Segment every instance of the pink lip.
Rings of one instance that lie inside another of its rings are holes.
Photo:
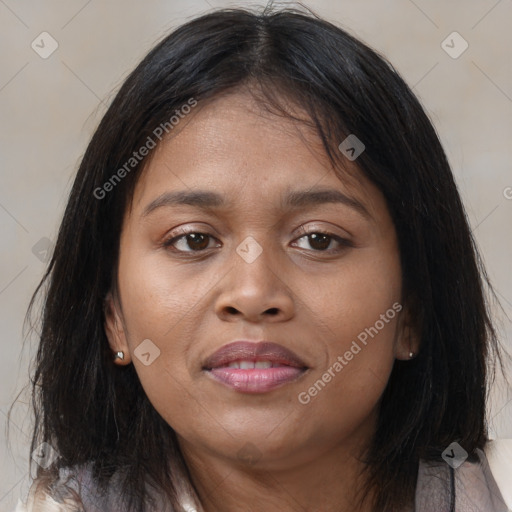
[[[278,344],[266,341],[257,342],[237,341],[224,346],[208,357],[203,366],[204,370],[218,381],[240,392],[253,393],[259,393],[266,392],[298,378],[307,370],[305,363],[292,351]],[[237,361],[269,361],[274,365],[270,368],[263,368],[243,369],[228,367],[229,364]]]

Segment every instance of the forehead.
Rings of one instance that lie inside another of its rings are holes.
[[[190,115],[183,118],[166,139],[158,145],[136,186],[133,204],[136,210],[140,211],[146,207],[149,200],[153,200],[164,191],[207,189],[221,194],[233,204],[254,195],[262,202],[281,200],[283,193],[298,188],[336,188],[367,203],[369,210],[378,208],[379,192],[350,161],[346,161],[346,169],[335,172],[317,133],[307,125],[308,119],[306,113],[290,103],[286,104],[286,108],[293,111],[293,115],[307,122],[297,121],[268,111],[247,92],[234,92],[197,107]]]

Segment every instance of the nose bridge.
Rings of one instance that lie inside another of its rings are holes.
[[[279,260],[276,247],[266,235],[248,235],[235,249],[233,268],[233,272],[235,275],[235,281],[241,285],[250,287],[254,286],[258,288],[274,288],[277,283],[273,282],[277,279],[278,271],[276,267]]]
[[[266,236],[250,235],[245,238],[236,248],[228,263],[232,268],[228,275],[216,305],[217,313],[225,318],[234,315],[242,315],[248,319],[255,320],[266,314],[281,318],[289,318],[293,313],[293,301],[288,288],[283,280],[283,273],[278,267],[280,256],[276,252],[275,246]]]

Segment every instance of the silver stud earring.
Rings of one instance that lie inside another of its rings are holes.
[[[116,359],[124,360],[124,352],[122,351],[118,351],[115,355],[114,359],[118,360]]]
[[[409,357],[411,360],[414,356],[414,353],[413,352],[409,352]]]

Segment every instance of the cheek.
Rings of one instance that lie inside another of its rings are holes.
[[[341,406],[344,418],[365,416],[376,404],[385,388],[395,360],[394,352],[399,304],[395,302],[393,306],[381,309],[378,316],[361,314],[359,319],[352,318],[342,325],[330,326],[338,329],[336,338],[329,344],[327,363],[315,368],[301,389],[302,393],[297,398],[299,403],[326,411],[329,415]],[[360,318],[367,318],[363,322]]]
[[[169,264],[162,252],[151,252],[128,246],[124,250],[125,257],[120,260],[119,269],[120,293],[123,300],[123,312],[127,325],[130,344],[134,349],[139,340],[149,338],[160,344],[160,349],[179,351],[183,346],[187,334],[182,332],[186,327],[191,312],[205,301],[211,284],[207,278],[199,280],[188,273],[182,272],[180,268]]]
[[[134,248],[125,247],[119,266],[119,286],[126,331],[126,336],[133,362],[143,388],[156,409],[162,412],[162,408],[180,408],[190,379],[186,364],[186,357],[190,336],[190,313],[204,297],[206,290],[180,281],[175,273],[171,272],[169,265]]]
[[[326,328],[322,331],[330,338],[340,340],[335,346],[336,350],[341,350],[361,333],[378,323],[377,328],[381,333],[379,346],[385,345],[393,335],[398,312],[401,308],[401,271],[398,254],[391,243],[389,247],[355,251],[339,270],[322,280],[322,286],[309,286],[307,294],[308,305],[314,316],[320,320]],[[393,308],[394,303],[399,304]]]
[[[394,252],[390,250],[379,255],[375,251],[359,252],[358,259],[351,261],[346,270],[328,282],[328,293],[319,289],[311,296],[310,307],[318,321],[319,344],[325,344],[328,353],[327,360],[314,370],[303,388],[303,401],[325,411],[321,414],[336,415],[337,407],[342,407],[344,417],[364,415],[374,407],[385,388],[394,363],[394,350],[397,337],[397,325],[401,309],[401,269]]]
[[[314,436],[320,436],[320,442],[332,442],[362,432],[366,428],[372,429],[370,418],[376,418],[379,401],[385,389],[394,364],[394,353],[393,349],[396,329],[396,320],[395,309],[391,307],[375,310],[379,315],[362,311],[357,319],[351,318],[342,324],[331,326],[338,334],[337,340],[329,346],[328,364],[316,369],[309,379],[305,382],[296,398],[303,410],[298,414],[304,431],[318,432]],[[378,318],[382,311],[389,323]],[[318,418],[322,418],[321,426],[318,425]]]

